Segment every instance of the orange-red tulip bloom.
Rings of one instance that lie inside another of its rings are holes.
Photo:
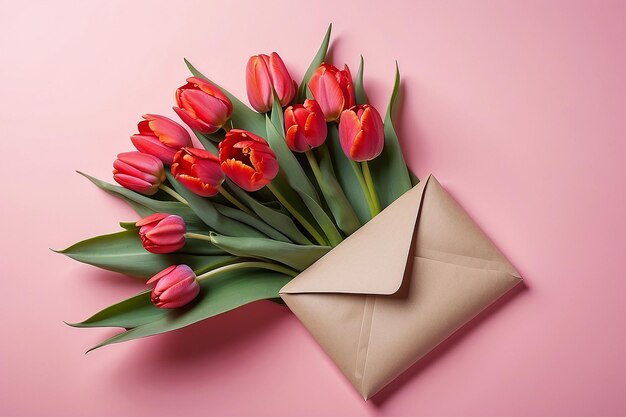
[[[382,151],[384,144],[384,133],[383,122],[380,115],[376,109],[368,104],[356,106],[341,113],[339,128],[339,135],[342,148],[347,157],[352,160],[361,162],[371,160],[377,157]]]
[[[117,158],[113,165],[114,167],[113,173],[115,181],[124,187],[137,192],[147,195],[153,195],[158,191],[159,187],[165,179],[164,169],[162,161],[153,155],[133,151],[118,154]]]
[[[219,145],[219,158],[222,170],[231,180],[244,190],[252,192],[260,189],[271,182],[279,172],[279,165],[274,153],[265,140],[258,136],[248,131],[237,129],[232,129],[227,133],[225,138]]]
[[[175,155],[171,170],[176,179],[197,195],[208,197],[213,196],[218,193],[219,188],[224,180],[224,174],[221,169],[219,159],[211,153],[205,150],[196,148],[184,147]]]
[[[326,121],[333,121],[338,119],[342,111],[355,105],[355,95],[352,77],[347,64],[342,71],[331,65],[324,63],[315,71],[310,80],[308,86],[314,97],[323,111]]]
[[[273,90],[275,91],[280,101],[281,107],[288,105],[294,98],[296,91],[296,85],[289,73],[283,61],[277,53],[273,52],[269,56],[264,54],[253,56],[248,60],[246,71],[246,82],[248,99],[253,108],[262,114],[272,109],[273,99]]]
[[[228,97],[222,93],[220,89],[209,81],[195,77],[191,77],[186,80],[187,84],[177,89],[176,94],[177,107],[173,108],[180,118],[191,128],[201,133],[206,134],[214,133],[222,127],[227,121],[232,113],[233,109],[232,104]]]
[[[302,104],[296,104],[287,108],[284,115],[284,121],[286,132],[286,142],[290,149],[295,152],[304,152],[319,146],[324,143],[327,135],[327,128],[324,116],[320,107],[315,100],[307,100]]]
[[[182,147],[191,145],[191,139],[189,133],[181,125],[166,117],[158,115],[147,114],[143,116],[144,120],[138,123],[139,134],[131,135],[131,141],[140,152],[150,154],[160,159],[164,163],[171,164],[175,154]]]

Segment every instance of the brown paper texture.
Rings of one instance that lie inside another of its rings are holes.
[[[434,177],[430,176],[401,197],[331,251],[281,289],[281,297],[363,397],[368,399],[522,280],[519,273],[443,188]]]

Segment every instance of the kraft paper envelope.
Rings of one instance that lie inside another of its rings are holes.
[[[504,256],[434,178],[430,176],[398,199],[369,222],[281,289],[281,297],[364,398],[368,399],[493,302],[521,281],[520,275]]]

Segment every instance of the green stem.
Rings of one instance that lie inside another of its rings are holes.
[[[283,206],[294,216],[319,244],[323,246],[327,246],[328,244],[319,232],[303,217],[275,187],[271,183],[266,186],[276,197]]]
[[[182,196],[172,189],[164,184],[161,184],[159,188],[165,192],[173,197],[180,202],[186,205],[190,205],[189,204]]]
[[[378,214],[379,210],[377,210],[375,204],[372,200],[372,197],[364,177],[361,168],[357,162],[350,160],[350,163],[353,169],[364,194],[364,196],[368,204],[372,218]]]
[[[218,189],[220,194],[223,196],[231,203],[242,211],[254,217],[256,217],[256,215],[248,208],[240,202],[231,194],[225,189],[221,186]]]
[[[292,277],[297,276],[298,272],[286,267],[268,262],[254,261],[249,262],[242,262],[228,265],[218,268],[214,269],[203,274],[197,277],[198,281],[204,280],[220,274],[226,272],[247,268],[258,268],[272,270],[278,272],[283,273]]]
[[[200,233],[187,232],[184,237],[199,240],[204,240],[210,242],[211,242],[211,237],[208,235],[198,234]]]
[[[376,214],[380,213],[381,209],[379,199],[376,192],[375,187],[368,163],[366,160],[361,163],[366,184],[368,188],[372,202],[376,211]]]
[[[305,152],[305,154],[310,165],[313,173],[315,177],[318,184],[323,191],[325,182],[324,184],[322,173],[318,163],[314,155],[312,150],[310,150]]]

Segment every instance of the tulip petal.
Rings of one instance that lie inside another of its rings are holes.
[[[281,108],[287,105],[292,101],[296,91],[293,80],[290,75],[283,61],[277,53],[273,52],[269,58],[269,69],[273,86],[276,93],[280,100]]]
[[[342,149],[347,157],[351,159],[351,150],[357,135],[361,129],[361,123],[356,113],[352,110],[345,110],[341,115],[339,126],[339,136]]]
[[[186,81],[193,84],[194,88],[197,88],[223,102],[226,106],[228,110],[228,117],[233,111],[232,104],[230,100],[221,90],[221,89],[211,82],[205,79],[197,77],[189,77]]]
[[[151,183],[135,177],[134,176],[121,173],[114,173],[114,180],[124,187],[131,190],[147,195],[151,195],[155,194],[158,190],[158,186]]]
[[[164,219],[169,216],[171,215],[167,213],[154,213],[141,219],[135,223],[137,227],[141,227],[149,224],[158,222]]]
[[[300,132],[300,128],[296,125],[292,125],[286,132],[285,140],[288,146],[292,151],[297,152],[304,152],[310,149],[310,148],[303,133]]]
[[[184,306],[196,298],[200,291],[200,287],[195,278],[190,281],[182,281],[169,288],[159,296],[159,307],[164,308],[176,308]]]
[[[192,129],[205,134],[215,133],[220,128],[215,126],[209,125],[201,120],[197,119],[195,113],[178,107],[173,107],[173,109],[185,124],[186,124]]]
[[[334,76],[328,72],[324,72],[316,80],[317,87],[311,86],[311,90],[323,113],[324,113],[326,121],[332,121],[338,119],[342,110],[343,110],[345,101],[343,92],[339,84]]]
[[[361,117],[361,127],[364,133],[364,138],[367,138],[367,144],[361,152],[359,152],[362,158],[367,158],[364,160],[370,160],[379,156],[382,151],[384,144],[384,129],[382,120],[380,115],[375,108],[367,105]]]
[[[118,160],[122,161],[142,171],[152,173],[156,176],[160,177],[159,173],[163,170],[163,165],[161,161],[157,158],[151,155],[145,154],[138,152],[126,152],[118,154]]]
[[[148,119],[149,127],[159,139],[161,142],[170,147],[178,149],[182,147],[191,145],[191,139],[189,133],[180,125],[174,121],[166,117],[157,115],[144,115],[144,118]]]
[[[260,113],[267,113],[271,108],[273,99],[272,94],[272,82],[267,64],[260,56],[254,56],[249,59],[246,70],[246,83],[248,99],[253,108]]]
[[[164,144],[156,137],[136,134],[136,135],[131,136],[131,141],[137,149],[138,151],[155,156],[160,159],[164,163],[171,164],[176,153],[177,149],[170,148]]]
[[[184,108],[188,110],[192,109],[195,114],[196,118],[207,124],[209,120],[213,126],[220,127],[225,123],[228,118],[228,108],[224,102],[200,90],[186,90],[181,93],[180,97],[183,104]]]
[[[327,134],[327,126],[323,118],[318,116],[316,113],[311,112],[308,116],[304,125],[304,135],[309,146],[313,148],[320,146],[325,141]]]
[[[176,269],[177,265],[171,265],[163,270],[156,274],[145,283],[147,284],[151,284],[155,282],[156,282]]]
[[[256,171],[251,166],[247,165],[240,161],[233,159],[228,159],[222,163],[222,169],[228,177],[240,187],[247,191],[256,191],[263,187],[255,188],[256,186],[252,184],[252,179]]]

